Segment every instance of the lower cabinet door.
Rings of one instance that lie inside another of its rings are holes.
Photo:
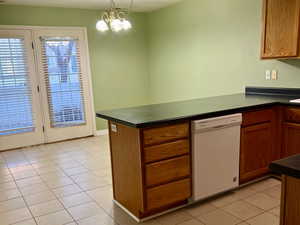
[[[283,142],[283,158],[297,154],[300,154],[300,124],[292,123],[284,123],[283,126],[284,132],[283,130],[284,135]]]
[[[268,172],[268,166],[272,160],[273,152],[273,143],[274,141],[272,137],[272,123],[268,122],[264,123],[243,128],[242,127],[241,134],[241,141],[240,164],[240,183],[243,183],[255,178],[263,175]]]
[[[175,203],[183,201],[191,197],[191,181],[188,177],[188,179],[186,179],[174,182],[159,186],[153,188],[147,189],[146,193],[147,197],[146,196],[147,202],[147,210],[149,211],[163,207],[167,207],[169,205],[175,204]]]

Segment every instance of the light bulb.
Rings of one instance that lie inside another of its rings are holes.
[[[118,19],[113,19],[110,24],[112,31],[117,32],[121,31],[123,29],[122,22]]]
[[[130,22],[131,21],[129,21],[125,19],[122,21],[122,26],[124,30],[128,30],[132,28],[132,26]]]
[[[102,32],[104,32],[108,30],[109,30],[109,28],[107,24],[104,20],[100,20],[98,21],[97,21],[96,25],[96,29]]]

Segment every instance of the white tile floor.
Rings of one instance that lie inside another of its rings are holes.
[[[107,136],[102,136],[27,148],[0,153],[0,225],[7,225],[134,225],[138,224],[119,208],[112,203],[112,195],[110,161],[108,142]],[[244,225],[279,225],[280,182],[274,179],[268,179],[215,199],[180,210],[143,223],[143,225],[233,225],[237,224]]]

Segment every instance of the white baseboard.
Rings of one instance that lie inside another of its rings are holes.
[[[108,129],[103,129],[101,130],[96,130],[95,132],[95,136],[109,135],[108,134]]]

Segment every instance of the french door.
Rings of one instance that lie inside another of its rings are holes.
[[[92,135],[93,133],[93,120],[89,79],[87,79],[88,69],[86,43],[84,32],[77,30],[69,30],[65,31],[60,29],[46,29],[34,31],[34,37],[36,49],[38,65],[38,71],[41,81],[41,96],[42,102],[47,102],[47,104],[42,104],[42,109],[44,113],[45,138],[47,142],[50,142]]]
[[[44,140],[42,120],[42,116],[39,105],[40,105],[37,87],[38,81],[35,72],[33,52],[31,46],[31,31],[27,30],[0,30],[0,122],[0,150],[2,150],[43,143]]]
[[[4,150],[14,148],[58,141],[92,135],[94,131],[94,123],[92,99],[87,50],[87,42],[85,33],[83,29],[66,29],[38,28],[40,29],[18,30],[0,29],[0,142],[0,150]]]

